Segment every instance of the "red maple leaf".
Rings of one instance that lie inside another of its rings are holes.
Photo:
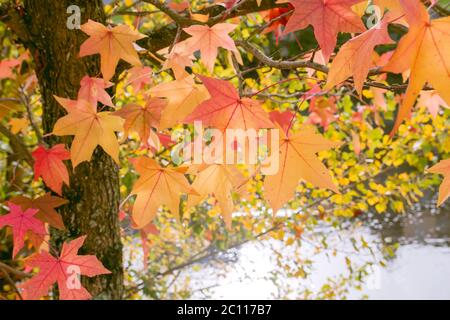
[[[35,276],[25,282],[20,286],[23,290],[23,299],[35,300],[45,296],[54,283],[58,283],[58,287],[61,300],[86,300],[91,298],[91,294],[80,284],[79,279],[80,274],[90,277],[110,273],[94,255],[78,255],[77,253],[85,241],[86,236],[82,236],[72,241],[63,244],[61,255],[57,258],[44,251],[38,254],[33,255],[24,262],[26,266],[32,268],[38,267],[40,270]]]
[[[269,23],[271,22],[269,26],[265,30],[264,28],[263,34],[274,32],[276,40],[276,44],[278,44],[279,38],[282,34],[282,29],[281,31],[282,26],[286,26],[291,15],[286,13],[293,11],[293,6],[289,3],[287,7],[274,8],[269,10],[264,16],[264,20]],[[282,16],[286,14],[286,16]]]
[[[273,124],[270,120],[267,113],[262,108],[259,101],[248,98],[241,98],[233,85],[229,82],[199,75],[199,77],[209,92],[211,98],[198,105],[191,115],[185,119],[185,123],[191,123],[195,121],[202,121],[203,125],[212,127],[224,131],[227,129],[253,129],[257,130],[263,128],[273,128]]]
[[[13,249],[13,257],[15,257],[19,251],[23,248],[24,244],[24,239],[27,232],[30,231],[38,235],[45,235],[46,233],[45,227],[43,222],[34,217],[38,212],[40,210],[34,209],[28,209],[24,211],[22,210],[21,206],[11,203],[7,203],[10,210],[10,213],[0,217],[0,228],[1,228],[7,225],[12,227],[13,233],[14,248]]]
[[[34,168],[35,180],[37,180],[41,177],[47,186],[52,190],[61,196],[63,183],[69,186],[69,177],[67,169],[62,160],[66,160],[70,159],[70,152],[66,150],[63,144],[57,144],[50,149],[46,149],[42,146],[39,146],[32,154],[35,161]]]
[[[361,19],[356,13],[352,11],[351,7],[363,0],[291,0],[290,3],[294,6],[295,10],[288,22],[284,31],[285,34],[298,30],[303,29],[310,25],[314,26],[314,33],[323,53],[324,59],[328,61],[336,45],[338,32],[364,32],[365,28]]]
[[[310,114],[308,119],[306,123],[311,124],[318,124],[325,129],[327,129],[329,125],[337,119],[336,97],[326,97],[321,94],[320,86],[316,85],[311,89],[305,93],[306,100],[310,100],[309,109]]]

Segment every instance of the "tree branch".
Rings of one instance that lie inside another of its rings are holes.
[[[328,67],[321,65],[311,61],[277,61],[267,56],[253,45],[245,41],[238,40],[234,42],[246,51],[250,53],[258,60],[265,65],[271,67],[279,69],[290,69],[305,68],[309,68],[326,73],[329,71]]]
[[[32,275],[15,269],[8,265],[2,262],[0,262],[0,268],[13,275],[20,278],[27,278],[32,276]]]
[[[39,144],[45,144],[41,131],[38,125],[37,124],[32,111],[32,107],[28,96],[22,87],[20,88],[22,104],[23,103],[25,105],[29,122],[35,133]]]
[[[184,16],[179,14],[175,11],[169,8],[163,3],[158,0],[143,0],[143,2],[148,3],[154,6],[162,12],[164,13],[172,19],[177,24],[182,27],[187,26],[194,24],[194,21]]]
[[[214,5],[195,13],[208,14],[212,17],[207,23],[210,26],[227,19],[245,15],[284,6],[287,4],[277,4],[275,0],[262,0],[259,7],[256,0],[249,0],[247,1],[242,1],[242,3],[234,9],[229,11],[225,17],[224,12],[228,12],[222,5]],[[138,45],[154,53],[162,49],[170,46],[177,33],[177,23],[173,23],[153,31],[147,34],[148,37],[138,41]],[[177,22],[175,18],[181,22],[189,23],[186,26],[194,24],[203,24],[200,22],[194,21],[175,12],[176,16],[172,13],[170,13],[172,19],[175,17],[174,21]],[[182,33],[180,40],[185,40],[188,36],[186,33]],[[157,2],[157,0],[145,0],[143,1],[148,3]],[[159,7],[163,5],[158,2]],[[166,11],[165,13],[169,15]]]

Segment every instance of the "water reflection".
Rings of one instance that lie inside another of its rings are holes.
[[[273,240],[247,244],[236,251],[237,261],[226,268],[220,267],[202,267],[202,272],[187,271],[185,275],[190,277],[197,288],[210,288],[194,293],[194,298],[235,299],[302,298],[298,293],[308,290],[313,292],[332,279],[336,281],[348,272],[347,258],[350,257],[359,266],[375,263],[369,270],[369,274],[359,288],[351,287],[342,295],[351,299],[358,299],[364,297],[370,299],[450,299],[450,205],[436,208],[436,200],[429,194],[419,203],[414,206],[404,215],[392,214],[377,215],[371,214],[358,218],[361,222],[360,226],[337,232],[327,238],[330,250],[317,253],[314,243],[302,242],[301,248],[295,246],[285,247],[283,243]],[[299,252],[310,273],[306,279],[288,278],[275,280],[273,271],[279,270],[279,266],[274,261],[273,253],[279,251],[287,262]],[[382,268],[376,265],[379,256],[363,250],[355,251],[351,241],[351,237],[358,238],[363,237],[370,245],[399,243],[399,246],[395,256]],[[320,234],[310,235],[311,239],[320,238]]]

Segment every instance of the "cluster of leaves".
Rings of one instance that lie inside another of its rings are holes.
[[[366,0],[304,0],[280,1],[273,10],[234,17],[245,1],[227,1],[219,19],[201,13],[205,4],[148,1],[139,8],[144,12],[159,11],[146,18],[108,5],[106,9],[115,24],[106,26],[90,20],[80,27],[88,37],[80,49],[80,58],[100,54],[102,78],[87,74],[81,81],[77,98],[54,96],[66,113],[44,137],[38,125],[42,110],[29,56],[11,45],[10,59],[0,61],[1,94],[0,115],[9,119],[9,127],[0,126],[11,146],[2,145],[8,155],[1,173],[12,187],[2,187],[2,198],[9,213],[0,217],[0,227],[11,226],[15,258],[27,242],[27,254],[33,246],[38,252],[26,260],[27,271],[38,267],[40,272],[20,285],[18,296],[31,299],[45,296],[53,283],[58,282],[61,299],[85,299],[91,297],[84,287],[67,289],[65,272],[51,273],[54,268],[66,269],[70,265],[79,266],[82,275],[93,276],[109,273],[94,256],[76,256],[84,237],[65,244],[58,260],[50,254],[47,225],[64,230],[63,221],[55,209],[65,204],[65,200],[45,192],[45,186],[60,196],[70,184],[67,160],[71,161],[74,171],[81,162],[90,161],[95,148],[100,147],[121,167],[123,202],[119,213],[124,225],[124,237],[132,243],[137,230],[142,239],[145,274],[129,274],[131,298],[142,292],[158,298],[166,292],[165,277],[185,266],[205,260],[221,250],[236,247],[249,240],[270,237],[289,243],[302,240],[304,229],[313,229],[320,221],[332,225],[339,224],[341,217],[351,218],[373,210],[381,214],[388,210],[400,213],[422,196],[422,190],[438,183],[437,177],[422,174],[429,165],[450,152],[450,139],[447,132],[449,110],[439,110],[450,102],[447,88],[450,84],[450,36],[446,29],[450,22],[449,17],[431,19],[428,9],[418,0],[372,0],[381,10],[382,18],[366,31]],[[276,175],[263,175],[260,165],[245,163],[237,165],[225,164],[226,153],[219,153],[213,162],[193,164],[173,161],[173,152],[178,143],[176,130],[187,129],[195,142],[187,147],[195,148],[196,138],[205,150],[236,143],[220,136],[204,138],[196,133],[193,125],[196,120],[223,133],[228,129],[278,129],[281,137],[275,147],[269,150],[270,157],[278,155],[280,165]],[[153,53],[135,44],[147,34],[174,22],[179,29],[171,46]],[[62,144],[47,146],[44,141],[48,135],[75,136],[69,150]],[[111,83],[121,59],[133,66],[119,75],[119,81]],[[450,167],[447,159],[428,171],[449,175]],[[441,186],[439,204],[450,195],[448,175]],[[414,117],[408,119],[419,95],[419,108]],[[20,159],[33,166],[33,172],[18,165]],[[106,90],[114,85],[117,93],[112,98]],[[20,183],[32,175],[36,180],[28,185]],[[304,266],[294,274],[305,276]],[[125,1],[123,5],[127,10],[135,8]],[[146,267],[148,259],[160,262]],[[400,73],[408,84],[396,84],[401,78]],[[280,209],[290,214],[276,216]],[[183,288],[178,296],[189,296]],[[390,137],[384,132],[393,125]],[[277,51],[267,56],[268,48]],[[301,46],[292,48],[297,39]],[[229,15],[233,23],[225,22]]]

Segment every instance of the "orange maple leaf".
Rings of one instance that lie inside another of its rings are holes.
[[[404,14],[404,10],[399,0],[372,0],[373,4],[379,8],[380,10],[380,14],[382,14],[387,10],[392,13],[397,17],[399,17],[403,15]]]
[[[393,42],[390,37],[387,28],[388,25],[393,18],[389,12],[379,23],[372,28],[345,43],[341,48],[331,64],[326,85],[324,89],[327,90],[344,81],[351,76],[353,76],[355,88],[360,95],[362,94],[363,84],[366,79],[370,69],[373,65],[372,60],[372,56],[375,46],[382,44],[388,44]]]
[[[122,117],[125,121],[124,126],[126,136],[130,130],[138,133],[143,144],[147,145],[149,140],[152,128],[158,128],[161,116],[161,112],[167,104],[166,100],[158,98],[149,98],[144,106],[135,103],[127,104],[120,110],[116,111],[112,114]]]
[[[140,177],[133,186],[132,194],[137,195],[133,208],[132,217],[138,229],[144,227],[153,220],[160,206],[165,205],[172,213],[175,217],[179,218],[179,211],[180,197],[182,193],[193,194],[198,194],[190,185],[184,174],[180,172],[175,168],[162,168],[155,160],[145,157],[140,157],[134,161],[135,168],[139,172]]]
[[[150,89],[150,94],[154,96],[167,99],[168,103],[162,112],[161,116],[160,129],[164,129],[172,127],[178,124],[182,121],[202,102],[210,97],[208,92],[204,86],[199,84],[196,84],[192,76],[184,72],[184,75],[171,82],[160,84]]]
[[[57,120],[52,133],[58,136],[73,135],[75,136],[71,146],[71,160],[74,168],[83,161],[89,161],[96,147],[100,146],[119,164],[119,146],[115,132],[123,130],[123,121],[120,117],[112,115],[111,112],[97,112],[97,107],[84,100],[76,101],[55,97],[58,101],[66,110],[69,114]]]
[[[232,38],[227,35],[237,27],[237,25],[227,23],[219,23],[211,27],[204,25],[195,25],[182,29],[187,33],[193,37],[187,39],[186,48],[188,52],[194,52],[200,50],[202,60],[209,71],[212,72],[218,52],[218,48],[221,47],[231,51],[238,55],[239,53]]]
[[[401,39],[397,48],[389,62],[384,68],[385,71],[396,73],[402,73],[410,68],[410,78],[407,90],[398,112],[397,118],[391,133],[391,136],[396,132],[403,121],[410,116],[413,107],[416,100],[422,89],[427,82],[432,85],[446,102],[450,104],[450,66],[450,17],[447,17],[431,20],[425,6],[418,0],[400,0],[404,8],[407,20],[410,26],[408,33]]]
[[[186,67],[191,67],[193,64],[192,60],[194,60],[195,56],[187,50],[187,41],[183,41],[174,45],[171,51],[167,54],[167,58],[165,61],[162,69],[165,70],[171,68],[176,78],[180,79],[188,75],[185,70]]]
[[[122,59],[135,66],[140,66],[142,65],[135,48],[133,42],[146,37],[145,35],[133,30],[128,25],[120,25],[112,28],[111,26],[106,27],[100,23],[90,20],[81,26],[81,30],[90,36],[80,47],[80,57],[82,57],[99,53],[101,56],[101,70],[105,81],[109,81],[113,76],[117,65],[120,59]]]
[[[188,210],[197,205],[209,196],[213,196],[217,201],[223,218],[227,227],[231,229],[232,215],[234,207],[232,196],[233,192],[237,191],[237,188],[241,186],[245,180],[245,178],[233,165],[219,164],[212,164],[214,165],[203,166],[197,174],[192,186],[198,193],[199,195],[188,195],[187,208]]]
[[[294,197],[295,191],[300,179],[304,180],[311,183],[316,187],[325,188],[338,192],[338,189],[333,182],[330,174],[327,169],[316,156],[317,152],[330,149],[341,145],[341,143],[328,140],[316,133],[314,128],[310,126],[305,126],[297,133],[291,136],[281,136],[278,150],[280,167],[277,174],[266,176],[264,183],[264,191],[265,197],[271,205],[274,214],[289,200]]]
[[[427,172],[431,173],[435,173],[444,175],[444,179],[440,186],[439,190],[438,205],[439,207],[450,195],[450,159],[445,159],[447,160],[442,160],[438,163],[432,167],[427,170]]]

